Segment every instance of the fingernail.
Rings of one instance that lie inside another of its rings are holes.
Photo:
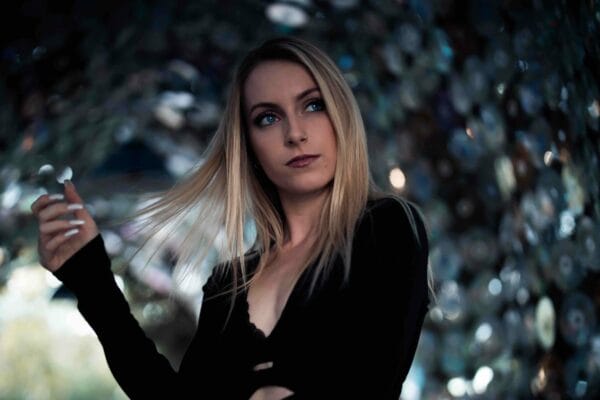
[[[69,223],[72,225],[81,225],[85,224],[85,221],[84,220],[76,219],[74,220],[69,220]]]
[[[64,185],[67,185],[72,186],[73,185],[71,181],[67,179],[66,178],[63,182]]]
[[[64,235],[66,237],[72,236],[79,232],[79,229],[75,229],[77,228],[73,229],[72,229],[66,232]]]
[[[72,204],[68,205],[67,209],[70,210],[78,210],[83,209],[83,205],[74,203],[75,204]]]
[[[64,195],[60,194],[54,194],[47,197],[51,200],[62,200],[64,199]]]

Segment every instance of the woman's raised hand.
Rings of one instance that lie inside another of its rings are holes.
[[[38,242],[38,249],[40,264],[51,272],[58,270],[66,261],[99,233],[96,223],[85,208],[83,201],[71,181],[65,181],[64,188],[64,195],[57,194],[53,195],[44,194],[36,199],[31,206],[31,210],[38,220],[39,227]],[[62,219],[60,218],[72,213],[75,218]]]

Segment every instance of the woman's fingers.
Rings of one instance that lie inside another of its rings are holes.
[[[50,221],[60,217],[68,213],[72,213],[80,220],[85,220],[89,218],[89,215],[85,209],[83,200],[76,191],[74,185],[69,181],[65,181],[64,190],[64,194],[53,194],[51,195],[45,194],[39,197],[32,203],[31,208],[34,215],[42,222]]]
[[[98,234],[98,229],[94,220],[84,205],[84,201],[79,195],[71,182],[65,180],[64,194],[42,195],[32,203],[31,209],[39,223],[38,251],[40,258],[40,264],[51,271],[56,271],[68,259]]]
[[[64,183],[64,190],[66,197],[69,201],[76,202],[83,202],[82,198],[79,195],[76,189],[74,184],[69,180],[65,180]]]
[[[56,232],[65,230],[69,230],[85,224],[85,220],[75,219],[71,219],[69,220],[54,220],[47,222],[41,223],[39,229],[41,234],[50,235]]]
[[[57,249],[64,243],[68,241],[74,235],[79,234],[79,229],[75,228],[68,231],[64,234],[60,234],[55,236],[46,243],[45,247],[47,251],[53,252]]]
[[[40,196],[32,203],[31,208],[32,213],[37,216],[40,211],[46,207],[51,203],[64,200],[64,195],[60,194],[56,194],[48,195],[50,194],[45,194]]]
[[[64,192],[66,201],[71,204],[77,204],[81,205],[85,204],[83,199],[79,195],[75,187],[70,180],[66,180],[64,184]],[[87,220],[89,218],[91,219],[90,215],[84,207],[79,208],[74,208],[73,211],[74,215],[79,219]]]
[[[69,213],[74,213],[74,215],[77,210],[81,210],[85,207],[81,204],[74,203],[70,204],[64,202],[61,202],[48,205],[40,211],[38,213],[38,217],[40,222],[44,222],[53,220],[62,216]]]

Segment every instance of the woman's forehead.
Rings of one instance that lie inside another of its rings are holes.
[[[299,94],[309,88],[318,86],[311,74],[303,65],[289,61],[277,60],[261,62],[251,71],[243,86],[243,95],[248,105],[255,102],[269,102],[279,97]]]

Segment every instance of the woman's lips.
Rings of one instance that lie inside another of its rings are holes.
[[[315,156],[306,156],[291,162],[287,164],[289,166],[295,168],[300,168],[308,166],[310,164],[320,156],[317,155]]]

